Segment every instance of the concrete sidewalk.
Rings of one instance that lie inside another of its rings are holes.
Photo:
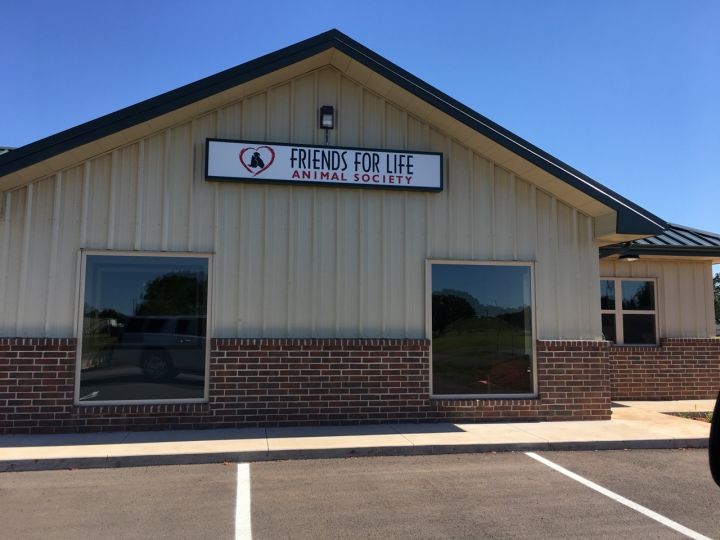
[[[203,463],[383,455],[426,454],[501,451],[559,450],[599,450],[606,449],[707,447],[710,424],[665,414],[669,412],[696,412],[713,410],[714,400],[656,402],[618,402],[614,404],[612,419],[608,421],[457,424],[445,423],[302,427],[292,428],[255,428],[212,430],[41,435],[0,435],[0,472],[8,471]]]

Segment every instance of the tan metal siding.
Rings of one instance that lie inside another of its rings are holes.
[[[621,262],[614,259],[605,259],[600,262],[600,272],[603,277],[633,277],[637,278],[648,277],[657,279],[657,287],[658,321],[660,337],[715,337],[715,328],[712,295],[712,264],[707,261],[655,260],[641,259],[633,263]]]
[[[76,309],[79,248],[214,252],[215,289],[212,303],[215,336],[366,337],[421,337],[425,335],[425,259],[536,260],[536,315],[540,338],[599,338],[598,262],[590,218],[495,164],[431,124],[412,115],[331,68],[323,68],[152,135],[7,195],[6,219],[1,223],[0,335],[72,335]],[[337,129],[330,131],[330,143],[352,146],[439,151],[445,154],[445,191],[425,193],[205,182],[203,175],[205,137],[324,143],[324,133],[316,128],[318,106],[330,103],[338,108]]]

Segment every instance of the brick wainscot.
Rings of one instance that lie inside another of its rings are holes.
[[[720,338],[695,339],[679,338],[662,338],[659,346],[611,346],[609,350],[611,392],[614,400],[666,400],[689,399],[715,399],[720,389]]]
[[[469,422],[491,420],[582,420],[610,418],[610,393],[607,343],[594,341],[537,341],[537,374],[539,395],[538,399],[431,399],[430,394],[430,344],[428,340],[404,339],[212,339],[208,404],[96,405],[74,406],[73,399],[76,355],[74,339],[1,338],[0,343],[0,433],[15,433],[179,429],[260,426],[440,421]]]

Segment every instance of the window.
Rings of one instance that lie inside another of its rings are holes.
[[[532,266],[527,263],[447,263],[433,262],[431,266],[432,394],[437,397],[535,396],[533,311],[532,306]]]
[[[604,339],[621,344],[634,345],[632,344],[651,345],[657,344],[657,329],[656,286],[655,281],[650,279],[609,278],[600,280],[602,330]]]
[[[77,375],[77,403],[115,402],[200,401],[206,399],[208,272],[208,256],[115,254],[104,253],[85,253],[84,260],[83,304],[79,331],[80,341]]]

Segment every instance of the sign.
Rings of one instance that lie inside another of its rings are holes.
[[[210,180],[337,186],[442,191],[442,154],[438,153],[376,150],[340,147],[280,144],[275,143],[206,139],[206,178]]]

